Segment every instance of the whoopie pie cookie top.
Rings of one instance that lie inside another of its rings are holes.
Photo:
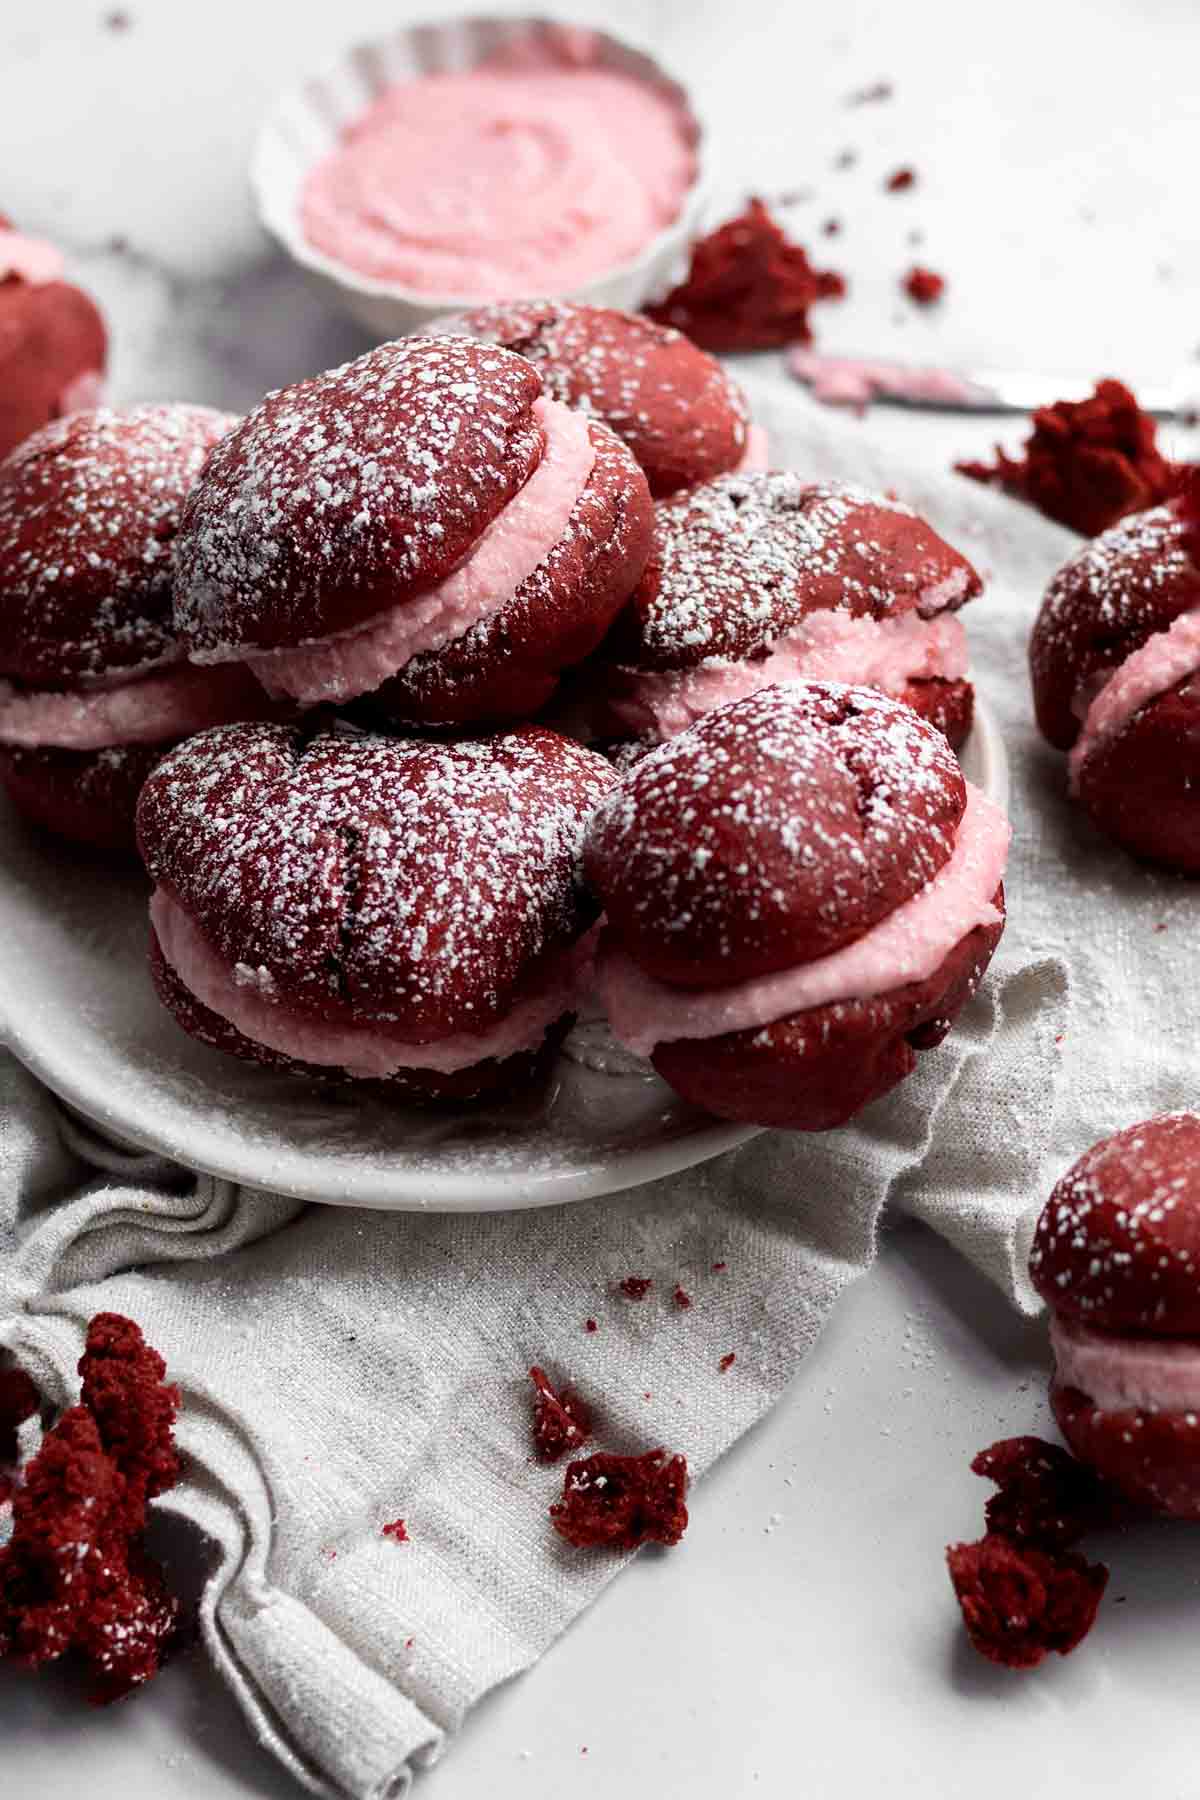
[[[231,416],[198,405],[145,405],[122,411],[103,408],[70,414],[43,427],[0,462],[0,674],[40,686],[76,685],[107,676],[129,674],[181,655],[172,626],[171,597],[176,537],[184,502],[213,447],[236,421]]]
[[[587,838],[586,871],[625,950],[650,976],[686,987],[717,987],[814,960],[854,940],[925,885],[950,858],[966,803],[965,780],[944,736],[905,706],[870,688],[812,682],[765,689],[722,707],[636,763],[596,812]]]
[[[647,475],[652,494],[668,494],[735,467],[746,449],[748,413],[741,391],[720,363],[675,330],[615,309],[544,300],[491,304],[439,321],[435,328],[501,345],[536,364],[548,396],[600,418],[627,443]]]
[[[1171,1336],[1200,1336],[1200,1116],[1186,1112],[1161,1115],[1118,1132],[1089,1149],[1058,1182],[1038,1221],[1029,1270],[1036,1289],[1056,1315],[1104,1330]]]
[[[1050,743],[1064,751],[1072,747],[1083,725],[1075,706],[1077,696],[1091,697],[1087,690],[1178,617],[1200,607],[1200,560],[1189,546],[1189,525],[1176,505],[1170,504],[1127,518],[1084,545],[1063,566],[1051,581],[1031,635],[1029,653],[1035,710],[1040,730]]]
[[[186,741],[164,759],[144,787],[138,809],[138,842],[150,875],[183,907],[213,949],[244,979],[295,1008],[326,1019],[365,1017],[394,1024],[413,1042],[486,1027],[507,1009],[519,980],[543,953],[572,944],[596,914],[580,878],[583,834],[591,811],[616,780],[605,760],[576,743],[533,725],[483,740],[436,743],[264,724],[219,727]]]
[[[916,610],[922,617],[957,607],[980,591],[981,581],[972,566],[909,508],[852,486],[808,482],[797,473],[727,475],[657,505],[653,548],[641,581],[607,648],[610,656],[648,670],[684,670],[712,657],[739,661],[762,652],[810,612],[834,608],[880,619]]]
[[[179,628],[198,660],[232,660],[246,649],[291,646],[346,630],[434,585],[455,568],[541,460],[545,437],[532,409],[543,384],[530,363],[506,351],[457,338],[414,337],[379,347],[354,361],[268,395],[214,455],[185,515],[180,542],[175,614]]]

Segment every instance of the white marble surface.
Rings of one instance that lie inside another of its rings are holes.
[[[994,1436],[1044,1425],[1042,1340],[934,1241],[907,1230],[889,1243],[877,1272],[850,1295],[784,1404],[708,1479],[685,1547],[667,1558],[644,1557],[534,1672],[488,1700],[423,1791],[450,1800],[624,1792],[634,1796],[852,1795],[884,1782],[895,1796],[1030,1792],[1095,1793],[1191,1794],[1196,1577],[1175,1532],[1163,1528],[1122,1547],[1104,1624],[1085,1654],[1025,1682],[988,1668],[963,1649],[939,1561],[945,1540],[978,1531],[983,1489],[965,1470],[970,1453]],[[852,277],[852,299],[818,315],[825,347],[953,362],[1011,362],[1139,380],[1200,368],[1200,244],[1193,190],[1200,108],[1200,14],[1193,0],[1013,0],[1002,10],[947,0],[844,0],[829,10],[761,0],[608,0],[605,22],[636,30],[693,82],[710,120],[723,192],[815,190],[791,215],[796,229]],[[113,318],[119,398],[194,398],[231,406],[361,348],[358,330],[325,311],[258,235],[246,195],[243,165],[258,114],[280,84],[408,10],[394,0],[205,0],[126,0],[127,30],[107,29],[105,1],[44,0],[0,12],[0,210],[61,240]],[[61,1678],[0,1681],[0,1793],[63,1800],[80,1792],[204,1800],[295,1792],[254,1744],[196,1653],[130,1706],[90,1715]],[[989,443],[994,424],[876,412],[861,427],[916,460],[944,463]],[[950,277],[946,305],[926,316],[900,300],[896,279],[916,256]],[[882,76],[897,83],[891,104],[847,109],[845,94]],[[921,179],[910,195],[884,196],[883,175],[907,162]],[[816,235],[827,216],[845,220],[841,237]],[[844,147],[860,152],[853,171],[832,168]]]

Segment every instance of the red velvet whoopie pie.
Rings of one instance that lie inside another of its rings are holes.
[[[1068,752],[1070,792],[1102,832],[1137,857],[1194,877],[1200,874],[1200,564],[1200,537],[1183,498],[1124,520],[1081,548],[1053,577],[1031,635],[1029,653],[1035,712],[1042,735],[1056,748]]]
[[[540,371],[546,395],[606,424],[628,447],[647,477],[652,496],[661,497],[765,460],[765,445],[750,424],[744,395],[722,364],[674,329],[616,309],[550,300],[527,300],[491,304],[437,321],[432,329],[499,345],[528,359]]]
[[[1049,1396],[1058,1423],[1074,1454],[1137,1505],[1176,1517],[1200,1518],[1200,1116],[1182,1112],[1158,1116],[1115,1133],[1086,1152],[1059,1181],[1040,1217],[1030,1258],[1030,1276],[1051,1312],[1051,1335],[1056,1365]]]
[[[149,776],[138,806],[139,847],[153,881],[151,963],[159,996],[184,1030],[206,1044],[247,1060],[312,1079],[385,1083],[397,1098],[466,1100],[521,1085],[542,1070],[568,1025],[578,987],[590,969],[596,904],[581,884],[581,847],[587,819],[616,779],[602,757],[533,725],[479,740],[400,740],[338,729],[259,724],[213,729],[180,746]]]
[[[172,625],[171,598],[175,538],[184,501],[212,449],[234,421],[204,406],[150,405],[123,411],[100,409],[73,413],[42,428],[0,462],[0,779],[18,808],[40,826],[103,849],[132,850],[135,799],[146,774],[168,745],[209,724],[262,715],[269,708],[261,690],[242,667],[203,671],[188,666]]]
[[[585,674],[590,707],[600,737],[623,733],[650,742],[663,742],[715,707],[764,687],[797,679],[834,679],[876,685],[915,708],[958,747],[969,733],[974,708],[965,637],[956,609],[981,591],[980,577],[967,561],[909,508],[850,486],[809,482],[795,472],[725,476],[657,505],[651,555],[631,601]]]
[[[175,620],[194,660],[205,665],[244,658],[270,692],[307,704],[368,699],[371,719],[402,726],[457,727],[526,717],[551,697],[563,669],[597,644],[639,577],[648,549],[653,512],[645,479],[625,447],[604,428],[546,396],[534,365],[501,348],[457,338],[424,337],[383,345],[353,362],[269,395],[218,448],[188,506],[180,534]]]
[[[940,1043],[982,977],[1004,927],[1002,877],[1010,830],[1000,809],[966,782],[943,735],[900,702],[864,687],[804,682],[766,689],[717,709],[637,762],[598,809],[588,833],[585,868],[608,916],[597,969],[598,988],[615,1035],[687,1099],[726,1119],[806,1131],[836,1127],[913,1071],[918,1052]]]
[[[107,364],[108,336],[103,316],[89,294],[65,280],[63,259],[53,245],[21,235],[0,215],[0,459],[43,425],[69,412],[100,403]]]

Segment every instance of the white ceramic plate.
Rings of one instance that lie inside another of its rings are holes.
[[[135,871],[115,872],[96,859],[32,834],[0,800],[0,1033],[25,1063],[68,1104],[115,1136],[222,1177],[321,1202],[401,1210],[497,1210],[563,1202],[620,1190],[704,1161],[756,1135],[753,1128],[723,1124],[682,1101],[652,1072],[618,1055],[609,1071],[587,1065],[584,1032],[576,1038],[576,1055],[561,1054],[546,1088],[498,1108],[431,1114],[310,1087],[212,1052],[180,1032],[153,994],[145,962],[147,882]],[[1008,797],[1003,743],[983,706],[962,758],[968,776],[1002,802]]]

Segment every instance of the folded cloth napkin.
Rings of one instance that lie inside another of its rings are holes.
[[[0,1062],[0,1338],[56,1401],[70,1397],[86,1319],[102,1307],[130,1314],[164,1355],[185,1396],[178,1435],[189,1460],[182,1485],[161,1503],[206,1531],[218,1551],[202,1614],[210,1649],[263,1739],[313,1792],[363,1799],[400,1794],[487,1689],[532,1662],[620,1568],[619,1559],[563,1546],[546,1518],[562,1474],[531,1462],[529,1365],[538,1361],[590,1400],[605,1448],[682,1450],[698,1476],[780,1395],[845,1285],[871,1264],[880,1216],[889,1201],[942,1230],[1029,1311],[1036,1305],[1023,1269],[1030,1231],[1050,1177],[1101,1132],[1187,1096],[1186,889],[1137,869],[1095,839],[1062,798],[1062,769],[1035,745],[1026,690],[1023,642],[1043,584],[1072,541],[1037,518],[952,476],[872,458],[866,431],[764,390],[755,406],[772,433],[775,463],[899,490],[983,564],[992,584],[969,618],[977,675],[1009,741],[1017,831],[1007,936],[984,988],[945,1043],[905,1085],[849,1129],[817,1139],[772,1133],[707,1166],[629,1193],[540,1212],[471,1216],[385,1215],[304,1206],[117,1150],[65,1115],[14,1061]],[[616,1286],[630,1272],[655,1283],[643,1301],[628,1300]],[[1079,999],[1067,1021],[1066,961],[1076,970]],[[382,1526],[400,1516],[409,1541],[383,1536]],[[671,1304],[676,1283],[693,1298],[688,1310]]]

